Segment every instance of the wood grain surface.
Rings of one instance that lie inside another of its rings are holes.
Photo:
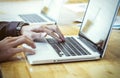
[[[31,65],[27,62],[26,58],[25,58],[23,53],[18,54],[10,61],[5,62],[0,64],[3,76],[3,78],[120,78],[120,30],[113,30],[111,35],[110,38],[106,52],[104,58],[100,59],[102,60],[90,61],[79,62],[67,63],[53,64],[35,65]],[[78,33],[79,32],[79,28],[75,26],[61,26],[60,28],[62,32],[66,35],[74,35]]]

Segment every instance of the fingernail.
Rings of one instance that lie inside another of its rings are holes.
[[[32,48],[36,48],[36,47],[35,43]]]
[[[32,54],[35,54],[36,50],[33,49],[32,52]]]
[[[62,39],[59,39],[59,42],[62,42]]]
[[[27,52],[26,55],[34,55],[35,53],[36,52],[32,52],[32,53]]]
[[[26,55],[34,55],[35,54],[35,50],[32,49],[31,52],[26,52]]]

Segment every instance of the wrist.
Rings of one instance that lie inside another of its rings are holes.
[[[28,23],[20,22],[18,26],[16,27],[16,31],[18,36],[21,35],[22,35],[22,28],[27,25],[30,25]]]

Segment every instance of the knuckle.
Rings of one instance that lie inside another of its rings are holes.
[[[21,40],[24,41],[28,40],[26,38],[28,37],[24,36],[21,36]]]

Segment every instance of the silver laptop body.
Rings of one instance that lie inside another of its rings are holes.
[[[20,5],[15,7],[18,7],[18,9],[10,10],[14,12],[12,14],[11,11],[9,15],[9,13],[3,14],[0,15],[0,21],[23,21],[30,24],[55,24],[57,21],[59,15],[59,11],[62,4],[62,1],[61,3],[62,0],[58,1],[60,0],[42,0],[44,1],[40,1],[40,7],[37,8],[40,9],[34,12],[34,9],[33,12],[29,12],[25,11],[24,13],[24,10],[27,10],[25,9],[24,8],[22,12],[18,12],[16,11],[20,9],[21,11],[21,7],[25,8],[23,7],[25,6],[21,6],[20,8]],[[6,6],[5,6],[2,8],[7,7],[7,4],[6,2]],[[60,6],[56,5],[59,3],[58,2],[60,2],[59,5]]]
[[[66,42],[64,43],[59,43],[54,40],[56,43],[51,43],[54,41],[50,41],[48,40],[53,40],[52,38],[46,38],[44,39],[40,42],[35,42],[35,43],[37,47],[35,50],[36,50],[36,54],[34,55],[27,55],[26,53],[27,60],[28,60],[30,64],[41,64],[52,63],[69,62],[78,61],[91,60],[95,60],[100,59],[104,56],[107,44],[111,30],[112,24],[113,26],[114,19],[116,16],[119,4],[120,1],[118,0],[90,0],[88,4],[88,5],[83,21],[82,25],[80,29],[79,35],[77,36],[72,36],[66,37]],[[26,45],[22,45],[25,47],[30,48],[30,47]],[[77,49],[74,51],[72,50]],[[55,49],[52,48],[55,47]],[[78,48],[81,47],[80,49]],[[67,52],[62,52],[65,51]],[[73,40],[73,44],[72,42]],[[65,44],[65,48],[64,46]],[[57,51],[59,52],[56,52]]]

